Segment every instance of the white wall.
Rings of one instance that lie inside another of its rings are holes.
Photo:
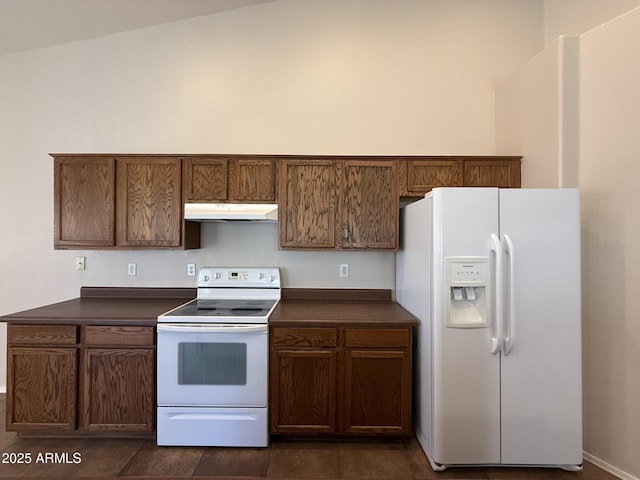
[[[586,457],[625,479],[640,478],[640,325],[637,320],[640,304],[636,286],[640,281],[640,206],[640,193],[637,180],[640,176],[638,130],[640,116],[640,8],[633,9],[607,22],[625,6],[637,2],[582,0],[546,0],[545,5],[545,24],[548,32],[580,34],[577,48],[567,53],[567,38],[553,41],[520,72],[497,89],[497,150],[522,148],[525,154],[524,183],[536,179],[552,182],[556,172],[559,186],[563,185],[563,178],[577,178],[582,198],[582,234],[584,446]],[[536,162],[527,162],[527,153],[532,140],[537,138],[542,144],[535,146]],[[562,167],[567,154],[574,158],[577,151],[577,170],[571,161],[568,170]],[[570,93],[568,109],[562,99],[566,93]],[[567,61],[575,68],[563,69]]]
[[[317,253],[277,251],[275,226],[205,226],[203,250],[185,252],[53,251],[53,163],[48,152],[360,154],[441,154],[490,155],[494,153],[493,84],[518,68],[542,47],[542,3],[528,0],[460,0],[455,2],[404,0],[384,3],[358,0],[279,0],[279,1],[105,37],[0,57],[0,226],[0,315],[78,296],[80,285],[160,285],[193,286],[193,279],[185,276],[185,263],[210,264],[282,265],[285,287],[393,288],[394,282],[394,253]],[[77,254],[87,255],[87,271],[75,271],[73,258]],[[350,262],[350,279],[338,279],[338,263]],[[138,277],[126,276],[126,262],[138,262]]]
[[[610,20],[640,5],[640,0],[544,0],[544,37],[546,46],[553,43],[560,35],[577,36]]]
[[[522,187],[529,188],[577,187],[578,183],[578,90],[577,85],[579,45],[577,37],[561,37],[533,58],[522,70],[496,87],[496,153],[502,155],[522,155]]]
[[[640,348],[640,297],[637,292],[640,281],[640,191],[638,187],[640,176],[640,144],[639,139],[640,118],[640,7],[581,36],[580,77],[580,187],[582,195],[583,252],[583,310],[585,365],[585,450],[603,461],[640,478]]]

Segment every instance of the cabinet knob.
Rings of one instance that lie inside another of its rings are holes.
[[[349,231],[348,226],[349,225],[345,224],[343,226],[343,239],[348,240],[349,238]]]

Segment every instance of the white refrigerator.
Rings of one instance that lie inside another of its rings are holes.
[[[575,470],[582,466],[581,315],[580,229],[579,192],[574,189],[436,188],[422,199],[401,208],[401,246],[396,258],[396,300],[420,319],[415,346],[414,412],[416,436],[435,470],[464,465],[547,466]]]

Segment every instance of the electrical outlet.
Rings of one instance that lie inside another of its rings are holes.
[[[86,266],[86,257],[84,256],[76,256],[75,259],[75,266],[76,270],[85,270]]]
[[[195,276],[196,274],[196,264],[194,263],[188,263],[187,266],[187,276]]]
[[[137,275],[137,264],[135,263],[128,263],[128,274],[129,276],[133,276]]]
[[[347,264],[340,264],[339,271],[339,276],[342,277],[348,277],[349,275],[349,265]]]

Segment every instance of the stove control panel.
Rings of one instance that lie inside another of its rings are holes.
[[[224,288],[232,288],[236,287],[247,288],[280,288],[280,273],[278,268],[240,268],[204,267],[199,270],[197,284],[197,288],[209,288],[213,287]]]

